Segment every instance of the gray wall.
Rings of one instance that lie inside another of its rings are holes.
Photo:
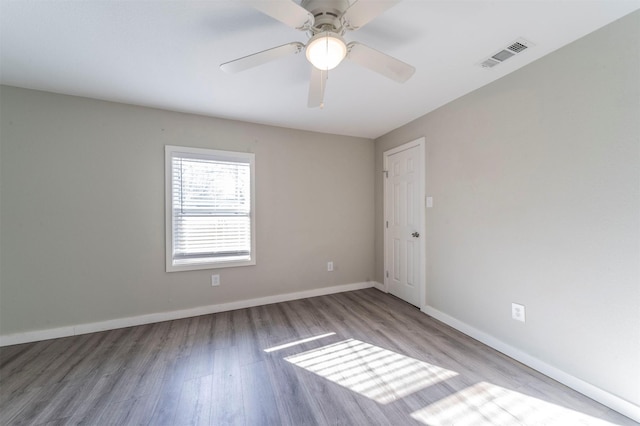
[[[426,193],[434,197],[434,207],[427,210],[427,305],[591,384],[640,406],[640,12],[636,12],[487,86],[465,96],[376,140],[376,280],[383,281],[382,152],[421,136],[426,136]],[[526,305],[527,324],[510,319],[511,301]]]
[[[635,13],[492,84],[451,103],[377,140],[374,148],[370,140],[311,133],[182,114],[6,87],[0,87],[0,334],[9,334],[227,302],[374,279],[382,283],[382,152],[423,135],[427,141],[427,192],[434,197],[434,208],[427,211],[427,304],[585,381],[640,405],[640,86],[640,13]],[[256,152],[258,266],[221,270],[222,287],[210,287],[209,271],[164,273],[164,221],[163,146],[167,144]],[[527,324],[510,320],[511,301],[527,305]],[[331,274],[325,271],[326,260],[334,260],[337,270]]]
[[[1,192],[0,331],[2,335],[196,307],[370,280],[374,277],[373,193],[374,145],[372,140],[313,133],[223,120],[14,88],[5,86],[0,89],[1,127]],[[164,148],[166,144],[252,152],[256,153],[257,217],[257,266],[219,269],[222,285],[217,288],[210,287],[211,270],[165,273],[164,198]],[[326,261],[335,261],[335,272],[326,272]]]

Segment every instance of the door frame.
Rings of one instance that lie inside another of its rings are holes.
[[[383,152],[383,247],[384,269],[383,273],[384,279],[384,291],[389,293],[389,285],[388,268],[390,261],[388,258],[389,232],[386,224],[389,219],[389,209],[392,205],[392,200],[389,200],[388,189],[388,167],[389,157],[397,153],[416,147],[418,147],[418,151],[420,160],[418,166],[419,195],[421,200],[419,216],[420,220],[418,225],[420,229],[418,231],[423,238],[420,239],[420,248],[421,252],[419,268],[419,283],[420,305],[418,308],[422,310],[426,305],[426,235],[425,231],[426,227],[426,141],[424,136],[419,138]]]

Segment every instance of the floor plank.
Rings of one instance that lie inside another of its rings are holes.
[[[280,414],[277,409],[276,396],[266,369],[265,360],[241,366],[242,399],[245,417],[245,424],[254,425],[260,424],[271,425],[278,425],[283,423],[280,418]]]
[[[495,424],[514,425],[638,425],[625,417],[437,321],[393,296],[371,289],[367,289],[116,330],[0,348],[0,424],[7,425],[403,425]]]
[[[211,424],[224,425],[241,425],[245,424],[244,406],[242,390],[241,373],[238,352],[235,346],[225,346],[216,350],[214,357],[214,369],[212,377],[211,418]]]

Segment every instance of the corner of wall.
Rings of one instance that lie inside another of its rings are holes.
[[[457,319],[430,306],[426,306],[420,310],[426,314],[473,338],[539,372],[616,411],[640,423],[640,407],[613,394],[591,384],[557,368],[502,341],[497,338]]]

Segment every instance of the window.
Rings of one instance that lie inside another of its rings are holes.
[[[165,146],[166,201],[166,268],[168,272],[175,271],[255,265],[254,180],[254,154],[169,146]]]

